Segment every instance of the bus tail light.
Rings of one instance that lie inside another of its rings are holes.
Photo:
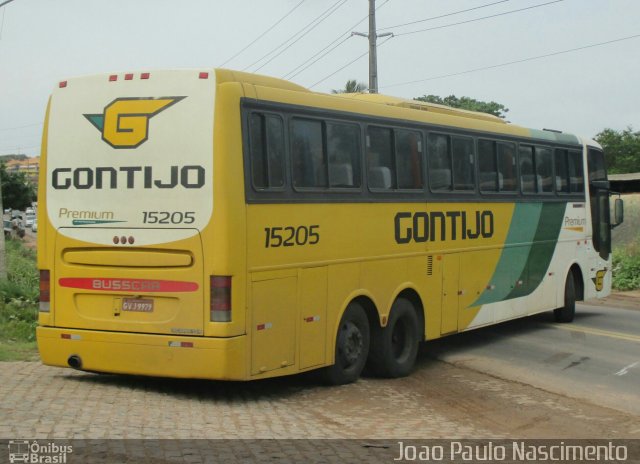
[[[50,270],[40,270],[39,296],[39,312],[50,312]]]
[[[210,320],[213,322],[231,322],[231,284],[232,280],[231,276],[210,276]]]

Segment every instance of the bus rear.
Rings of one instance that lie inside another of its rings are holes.
[[[39,214],[38,264],[41,274],[40,326],[36,334],[43,363],[95,371],[183,377],[242,377],[227,353],[236,353],[241,360],[243,347],[237,338],[205,338],[211,321],[229,322],[230,277],[213,275],[212,259],[205,260],[204,235],[210,234],[214,208],[213,163],[215,76],[213,72],[190,71],[159,71],[83,77],[60,82],[50,99],[43,138]]]

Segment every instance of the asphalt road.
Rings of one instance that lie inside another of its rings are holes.
[[[489,327],[424,344],[423,349],[427,354],[447,363],[481,372],[503,379],[518,382],[572,398],[582,399],[594,404],[616,409],[625,413],[640,414],[640,304],[637,310],[579,304],[574,322],[569,324],[554,323],[550,312]]]

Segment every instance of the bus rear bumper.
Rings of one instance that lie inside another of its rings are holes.
[[[223,338],[191,337],[167,335],[139,334],[46,327],[40,326],[36,330],[39,353],[43,363],[51,366],[70,367],[74,362],[71,358],[75,356],[75,363],[79,361],[81,370],[98,372],[167,377],[215,379],[226,380],[247,380],[245,351],[246,343],[246,336]]]

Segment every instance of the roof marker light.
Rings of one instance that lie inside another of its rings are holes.
[[[141,73],[140,78],[144,80],[149,79],[150,77],[150,73],[148,72],[143,72],[145,73]]]
[[[59,88],[66,88],[67,86],[67,81],[60,81],[59,84]]]
[[[207,72],[200,72],[199,74],[199,78],[202,79],[208,79],[209,75],[209,73]]]
[[[109,81],[112,82],[117,81],[118,76],[116,75],[110,75],[109,77]]]
[[[133,74],[131,73],[127,74],[125,74],[125,80],[132,80],[133,78]]]

